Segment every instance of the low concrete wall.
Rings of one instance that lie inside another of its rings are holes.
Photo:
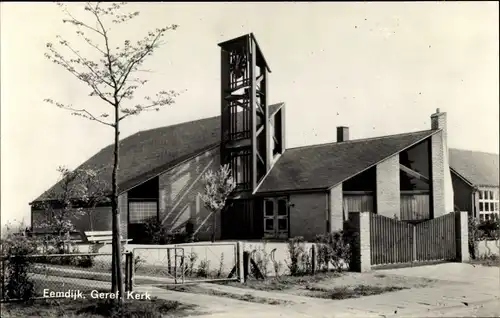
[[[148,245],[128,244],[124,245],[124,251],[129,252],[134,251],[134,258],[140,257],[144,262],[137,266],[152,266],[149,268],[143,267],[143,270],[147,272],[151,269],[158,275],[158,270],[167,272],[170,257],[170,266],[173,267],[176,257],[174,248],[178,248],[177,253],[178,256],[184,255],[186,265],[194,260],[189,256],[195,253],[196,257],[193,263],[193,270],[197,272],[202,262],[207,262],[209,272],[216,272],[220,270],[226,277],[237,263],[237,241],[221,241],[219,242],[201,242],[170,245]],[[288,246],[288,242],[240,241],[243,251],[248,251],[257,263],[259,258],[267,257],[267,269],[260,269],[268,276],[275,276],[274,262],[280,264],[278,275],[285,275],[289,273],[290,258]],[[91,252],[91,244],[77,244],[78,253],[87,253]],[[97,253],[112,253],[112,245],[108,244],[100,247]],[[311,249],[314,243],[309,242],[305,242],[304,247],[307,254],[311,257]],[[177,266],[180,266],[181,257],[177,257]],[[171,248],[169,256],[168,248]],[[147,273],[141,273],[141,275],[147,275]]]
[[[170,267],[174,266],[177,252],[177,266],[180,266],[180,256],[184,255],[185,264],[193,263],[193,269],[196,271],[204,261],[209,271],[216,271],[221,270],[221,272],[227,275],[236,264],[237,250],[236,243],[229,242],[198,242],[196,243],[191,243],[171,245],[139,245],[133,244],[127,245],[126,251],[134,251],[134,257],[139,257],[144,261],[144,265],[163,267],[168,268],[170,258]],[[172,248],[179,248],[173,251]]]
[[[479,241],[478,244],[478,251],[479,257],[484,256],[495,255],[500,256],[500,240],[490,240],[488,241]]]
[[[187,262],[191,253],[195,253],[197,257],[194,263],[194,271],[198,268],[203,260],[208,262],[210,271],[219,270],[221,262],[221,255],[223,255],[222,269],[223,273],[229,273],[236,264],[237,252],[237,241],[224,241],[215,243],[207,242],[202,242],[171,245],[139,245],[131,244],[126,247],[128,251],[134,251],[134,257],[138,256],[145,261],[145,265],[160,266],[168,266],[168,257],[167,248],[182,248]],[[275,276],[275,272],[272,259],[281,264],[278,274],[283,275],[288,273],[288,264],[290,264],[290,259],[288,249],[288,244],[284,242],[241,241],[243,250],[252,253],[255,260],[260,256],[267,255],[268,260],[267,265],[266,272],[268,276]],[[308,242],[303,244],[307,252],[311,254],[310,250],[313,244]],[[172,267],[175,258],[174,251],[171,251],[170,260]],[[179,249],[178,254],[183,253]]]

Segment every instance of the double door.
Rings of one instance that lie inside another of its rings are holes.
[[[289,208],[288,201],[287,197],[278,197],[274,198],[268,198],[264,199],[264,238],[270,238],[285,239],[289,237]]]

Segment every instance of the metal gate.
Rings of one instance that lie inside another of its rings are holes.
[[[415,225],[404,221],[400,221],[384,216],[370,213],[370,244],[371,262],[372,266],[399,264],[413,264],[417,262],[440,261],[452,261],[456,259],[457,252],[456,247],[456,234],[455,225],[456,219],[454,213],[447,214],[440,217],[419,223]]]
[[[237,267],[238,259],[237,243],[224,243],[194,243],[171,246],[157,246],[134,248],[133,251],[134,267],[133,274],[133,284],[136,285],[146,284],[150,285],[165,284],[181,284],[191,282],[230,281],[238,279]]]

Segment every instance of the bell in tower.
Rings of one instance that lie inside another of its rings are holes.
[[[221,141],[220,152],[222,165],[229,164],[237,186],[235,191],[253,193],[270,168],[270,160],[271,154],[268,153],[270,138],[269,126],[267,77],[270,70],[253,34],[249,34],[218,44],[221,48]]]

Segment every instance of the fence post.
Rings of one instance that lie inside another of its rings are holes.
[[[125,266],[126,266],[125,271],[126,279],[125,277],[126,286],[125,284],[126,290],[127,291],[132,291],[132,286],[133,266],[133,254],[132,252],[128,252],[124,255],[126,256],[125,261]]]
[[[412,225],[413,236],[412,241],[412,262],[416,262],[417,260],[417,243],[416,226],[414,225]]]
[[[244,265],[243,258],[244,260],[243,253],[243,247],[241,242],[237,242],[237,262],[236,267],[237,265],[237,271],[240,283],[244,283],[245,282],[244,271]]]
[[[128,253],[125,253],[125,272],[124,270],[125,276],[125,292],[129,291],[129,257]]]
[[[314,275],[316,272],[316,248],[314,242],[311,248],[311,260],[312,274]]]
[[[243,252],[243,274],[244,282],[247,281],[249,275],[250,259],[250,254],[248,251],[244,251],[246,252]]]
[[[461,211],[459,212],[455,212],[455,222],[456,256],[456,261],[461,262],[466,262],[469,260],[468,243],[468,215],[467,211]]]
[[[359,272],[366,272],[371,270],[371,265],[370,226],[370,212],[349,212],[349,220],[350,226],[353,230],[357,234],[353,241],[352,254],[349,265],[351,270]]]
[[[171,250],[167,248],[167,262],[168,270],[167,268],[168,274],[171,274]],[[178,261],[176,260],[175,260],[173,261]]]

